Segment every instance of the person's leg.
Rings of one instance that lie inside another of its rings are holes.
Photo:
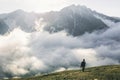
[[[82,69],[83,73],[85,69],[85,68],[84,66]]]

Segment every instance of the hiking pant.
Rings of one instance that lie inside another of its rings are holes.
[[[85,68],[86,67],[82,67],[82,71],[84,72]]]

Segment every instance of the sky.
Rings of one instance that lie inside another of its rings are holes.
[[[53,10],[53,11],[57,11],[61,9],[66,6],[68,6],[74,4],[79,5],[83,5],[87,6],[87,7],[92,9],[110,16],[113,16],[120,17],[120,8],[119,10],[120,4],[120,0],[0,0],[0,13],[6,13],[11,12],[15,10],[20,9],[30,12],[47,12]]]

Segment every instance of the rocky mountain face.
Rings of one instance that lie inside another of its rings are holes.
[[[70,34],[74,36],[78,36],[84,34],[85,32],[89,32],[90,33],[96,30],[100,30],[101,29],[109,27],[103,22],[99,19],[97,18],[93,15],[93,11],[89,9],[84,6],[76,6],[72,5],[72,6],[67,7],[63,9],[59,12],[53,12],[49,13],[44,16],[44,21],[48,24],[43,28],[46,30],[50,32],[57,32],[63,30],[64,30]]]
[[[8,26],[3,20],[0,20],[0,34],[6,34],[4,33],[8,32],[9,27]]]
[[[21,28],[23,31],[28,32],[32,32],[36,30],[35,27],[35,21],[42,19],[41,23],[42,22],[44,22],[46,24],[43,29],[51,33],[58,32],[63,30],[67,32],[69,35],[78,36],[83,34],[87,32],[90,33],[97,30],[101,30],[107,28],[109,28],[109,24],[108,26],[107,23],[104,22],[104,19],[111,21],[115,23],[120,22],[120,18],[112,17],[107,16],[97,12],[93,11],[90,9],[84,6],[79,6],[81,5],[75,6],[76,5],[73,5],[66,7],[61,10],[57,12],[53,11],[42,14],[32,13],[34,12],[29,13],[21,10],[19,10],[6,14],[2,14],[0,15],[0,19],[2,19],[8,26],[10,31],[17,27]],[[1,26],[1,27],[6,29],[5,27]],[[0,33],[3,33],[1,30]],[[2,23],[0,24],[5,24],[3,23]]]
[[[18,10],[11,13],[7,14],[2,15],[4,14],[0,15],[0,18],[4,20],[5,23],[9,26],[9,30],[12,30],[17,27],[21,28],[22,30],[26,32],[30,32],[35,31],[34,27],[35,23],[35,21],[37,18],[37,14],[33,13],[28,13],[22,10]]]

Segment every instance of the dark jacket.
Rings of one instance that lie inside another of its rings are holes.
[[[86,63],[87,62],[82,61],[81,63],[81,67],[85,67]]]

